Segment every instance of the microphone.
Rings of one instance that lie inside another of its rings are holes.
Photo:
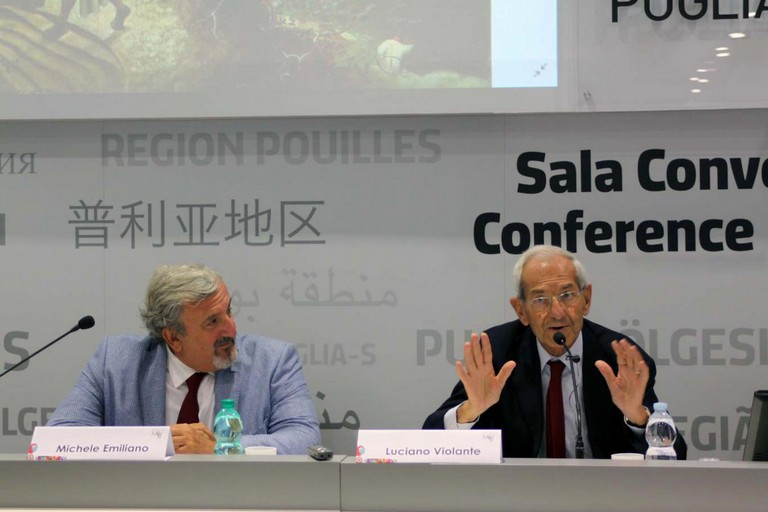
[[[584,445],[582,435],[582,420],[580,399],[575,375],[574,362],[580,362],[580,356],[573,356],[570,351],[569,347],[567,346],[565,337],[561,332],[557,332],[552,336],[555,343],[565,348],[570,368],[575,397],[576,411],[576,430],[575,457],[578,459],[584,459]]]
[[[2,377],[36,355],[60,340],[70,334],[78,330],[84,330],[92,328],[95,324],[95,319],[89,315],[81,318],[71,329],[49,343],[40,349],[20,361],[7,370],[0,374],[0,377]]]

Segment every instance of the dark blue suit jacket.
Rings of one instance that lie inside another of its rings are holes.
[[[515,360],[517,365],[502,392],[499,402],[482,414],[473,429],[502,429],[502,451],[504,457],[534,458],[539,455],[544,431],[544,410],[540,362],[536,338],[532,330],[518,320],[493,327],[486,331],[492,346],[494,368],[497,373],[506,361]],[[627,337],[584,319],[582,334],[583,343],[582,382],[584,398],[584,418],[589,436],[584,443],[589,443],[594,458],[610,458],[612,453],[632,452],[644,453],[648,446],[644,438],[640,439],[625,425],[621,411],[613,404],[607,384],[595,366],[596,360],[603,360],[617,372],[617,361],[610,342]],[[468,398],[460,381],[448,399],[426,419],[423,429],[444,429],[443,417],[447,411]],[[654,391],[656,370],[654,361],[638,346],[651,372],[643,402],[650,410],[658,399]],[[687,457],[687,447],[682,435],[678,434],[675,447],[679,460]]]

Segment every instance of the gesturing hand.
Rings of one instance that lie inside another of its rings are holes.
[[[612,341],[612,347],[617,356],[618,370],[615,376],[608,363],[598,360],[595,364],[607,383],[613,402],[631,422],[637,425],[644,425],[647,420],[647,413],[643,405],[643,399],[650,376],[650,371],[637,347],[623,338],[621,341]]]
[[[457,422],[462,423],[468,423],[473,421],[481,414],[499,400],[501,392],[516,365],[515,361],[508,361],[503,365],[498,374],[495,373],[492,362],[492,351],[490,342],[486,333],[479,335],[472,333],[470,340],[464,344],[464,364],[460,361],[455,362],[457,374],[465,389],[468,399],[457,409]]]

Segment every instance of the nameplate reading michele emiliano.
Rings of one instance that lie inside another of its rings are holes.
[[[28,451],[27,458],[31,460],[162,460],[174,454],[170,429],[167,425],[147,427],[36,427]]]

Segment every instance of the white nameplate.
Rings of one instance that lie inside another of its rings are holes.
[[[27,458],[31,460],[162,460],[174,454],[170,427],[166,426],[140,427],[36,427],[28,451]]]
[[[501,430],[359,430],[356,457],[357,463],[469,463],[498,464],[502,461]]]

